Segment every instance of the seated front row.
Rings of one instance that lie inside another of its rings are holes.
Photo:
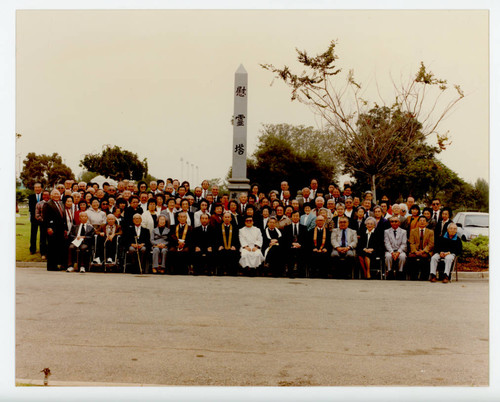
[[[186,212],[179,212],[178,223],[168,227],[168,218],[161,214],[152,233],[142,225],[142,218],[140,214],[133,215],[133,224],[121,230],[113,214],[107,215],[107,223],[95,229],[87,221],[86,212],[81,212],[81,225],[75,225],[70,234],[71,243],[68,255],[68,271],[74,270],[72,264],[76,256],[84,270],[89,258],[89,250],[96,246],[94,254],[98,263],[102,260],[104,264],[117,264],[118,246],[117,238],[121,235],[120,245],[127,254],[128,272],[149,272],[149,253],[152,261],[152,273],[198,273],[235,275],[239,269],[244,274],[255,275],[259,273],[275,276],[287,275],[291,277],[308,275],[322,277],[348,277],[357,265],[362,269],[365,278],[370,278],[371,269],[383,269],[385,263],[387,279],[404,279],[407,273],[411,279],[427,280],[436,281],[436,271],[439,260],[445,261],[445,283],[448,281],[454,258],[461,253],[462,247],[461,241],[456,234],[456,225],[451,223],[441,241],[434,245],[434,232],[427,228],[427,219],[423,216],[418,218],[417,227],[410,232],[410,251],[407,255],[407,232],[400,227],[400,219],[394,217],[389,220],[391,228],[387,229],[370,216],[359,231],[349,228],[349,220],[346,216],[339,217],[336,229],[328,230],[325,217],[321,214],[316,217],[314,228],[309,231],[300,222],[300,213],[294,212],[291,216],[291,224],[278,230],[276,218],[270,216],[267,228],[262,230],[255,226],[251,216],[245,216],[244,226],[240,229],[233,224],[230,211],[223,214],[221,225],[212,226],[208,214],[200,214],[200,226],[194,229],[187,222]]]

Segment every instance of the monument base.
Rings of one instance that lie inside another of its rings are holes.
[[[229,195],[230,199],[234,199],[238,200],[241,193],[246,192],[248,193],[250,189],[250,183],[249,179],[243,178],[230,178],[229,180],[228,178],[229,185],[228,183]]]

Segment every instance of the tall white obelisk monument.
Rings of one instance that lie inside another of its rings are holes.
[[[246,159],[247,151],[247,125],[248,81],[248,75],[243,65],[240,65],[235,74],[235,82],[233,95],[234,97],[233,136],[232,159],[232,176],[229,180],[230,198],[237,198],[240,193],[250,190],[249,181],[246,177],[247,171]]]

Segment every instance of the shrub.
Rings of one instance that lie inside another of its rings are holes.
[[[16,189],[16,200],[18,204],[24,203],[32,192],[32,191],[25,189],[24,190]]]
[[[462,258],[475,258],[487,262],[489,259],[489,237],[483,236],[478,236],[478,237],[469,242],[463,242],[463,249]]]

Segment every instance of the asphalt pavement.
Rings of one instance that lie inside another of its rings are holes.
[[[16,272],[16,379],[21,382],[42,382],[40,370],[48,366],[52,374],[48,381],[55,385],[187,385],[248,386],[404,386],[481,386],[488,385],[489,330],[488,315],[489,281],[475,276],[459,276],[460,281],[447,284],[426,282],[187,276],[166,276],[119,274],[49,272],[42,268],[18,268]]]

